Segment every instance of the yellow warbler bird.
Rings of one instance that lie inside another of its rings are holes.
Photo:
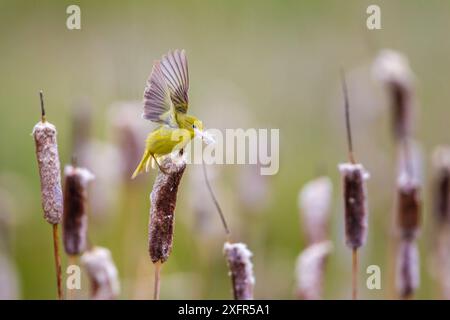
[[[157,159],[179,150],[185,147],[196,134],[203,137],[203,125],[201,121],[195,117],[187,114],[188,106],[188,98],[189,80],[187,58],[184,50],[174,50],[163,56],[161,60],[155,62],[144,92],[144,107],[143,118],[154,122],[161,125],[149,134],[146,140],[146,147],[141,161],[132,176],[133,178],[143,171],[148,171],[151,161],[154,160],[161,171],[165,173]]]

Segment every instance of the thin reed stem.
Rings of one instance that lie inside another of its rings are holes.
[[[40,97],[41,113],[41,121],[44,122],[46,121],[46,116],[45,112],[44,103],[43,91],[41,90],[39,93]]]
[[[350,116],[349,107],[349,101],[347,85],[346,83],[344,71],[342,69],[341,72],[342,88],[344,96],[345,112],[345,119],[347,136],[348,150],[348,154],[350,163],[355,164],[354,152],[353,151],[353,146],[351,130]]]
[[[357,250],[355,247],[352,251],[352,298],[353,300],[357,300],[358,292],[357,288],[358,284],[357,278],[358,270],[358,259]]]
[[[161,263],[160,261],[156,261],[158,262],[154,263],[155,268],[154,271],[154,300],[160,300],[160,282],[161,274],[160,276],[161,268]]]
[[[57,285],[57,289],[58,299],[61,300],[63,299],[62,286],[62,275],[61,260],[59,252],[59,241],[58,228],[58,224],[54,224],[52,225],[53,231],[53,236],[54,254],[56,273]]]
[[[222,210],[209,182],[208,175],[207,177],[206,165],[204,161],[202,161],[202,163],[203,173],[206,185],[209,192],[213,201],[218,212],[224,228],[227,236],[229,239],[230,235],[230,231],[229,229]]]

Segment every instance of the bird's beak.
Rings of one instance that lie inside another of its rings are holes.
[[[200,130],[196,128],[194,130],[196,136],[200,137],[206,144],[213,144],[216,142],[212,135],[205,131]]]

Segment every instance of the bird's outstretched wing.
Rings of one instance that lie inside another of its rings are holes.
[[[171,93],[167,84],[161,68],[161,61],[156,61],[146,85],[144,93],[144,107],[143,118],[157,123],[169,125],[171,127],[178,127],[175,117],[175,109],[171,97]]]
[[[178,50],[169,51],[167,55],[164,55],[161,61],[161,70],[170,92],[170,96],[176,112],[186,113],[188,108],[188,96],[189,82],[188,65],[185,50]]]

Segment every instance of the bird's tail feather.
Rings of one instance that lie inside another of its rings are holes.
[[[131,178],[132,179],[133,179],[142,172],[146,170],[148,170],[148,165],[151,155],[149,151],[145,151],[143,156],[139,164],[133,174]]]

